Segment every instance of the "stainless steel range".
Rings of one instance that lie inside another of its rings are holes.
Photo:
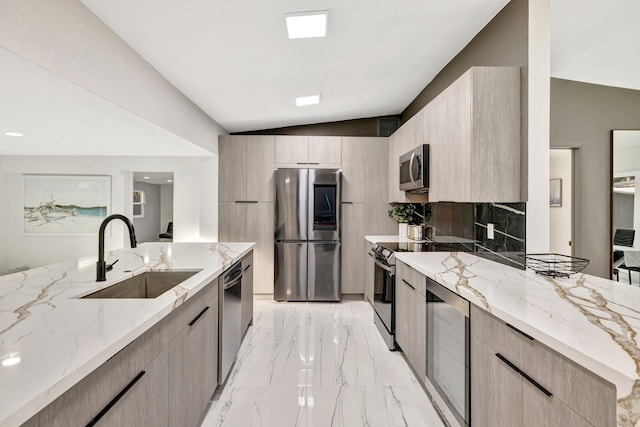
[[[462,244],[446,244],[431,242],[381,242],[373,245],[371,251],[374,258],[375,269],[374,276],[374,322],[390,350],[396,350],[395,333],[395,252],[428,252],[451,251],[466,251],[470,249]]]

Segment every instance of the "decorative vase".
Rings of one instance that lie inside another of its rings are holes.
[[[408,235],[408,223],[398,223],[399,229],[399,237],[407,237]]]

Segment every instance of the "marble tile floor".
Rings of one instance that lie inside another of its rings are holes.
[[[254,304],[254,322],[248,331],[226,385],[217,389],[201,427],[237,426],[288,427],[362,426],[377,427],[401,426],[438,427],[445,426],[400,353],[388,351],[373,322],[373,312],[369,304],[363,301],[344,301],[340,303],[279,303],[274,301],[256,300]]]

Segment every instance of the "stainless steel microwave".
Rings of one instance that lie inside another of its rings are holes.
[[[399,161],[399,190],[415,193],[426,193],[429,189],[429,144],[423,144],[410,151],[400,156]]]

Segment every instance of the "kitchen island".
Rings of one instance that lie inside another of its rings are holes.
[[[3,362],[0,368],[0,426],[17,426],[29,419],[150,329],[218,277],[223,271],[252,250],[254,243],[144,243],[133,249],[122,249],[107,253],[107,262],[119,261],[107,275],[107,282],[96,282],[95,256],[57,264],[0,277],[0,358]],[[150,270],[156,271],[179,270],[200,270],[199,272],[155,299],[79,299],[84,296],[142,272]]]
[[[568,278],[552,278],[539,275],[530,270],[523,271],[487,260],[468,253],[455,252],[431,253],[417,253],[405,252],[396,254],[397,259],[471,302],[472,306],[471,329],[474,334],[474,313],[488,313],[538,342],[600,377],[615,387],[616,402],[601,402],[601,408],[587,408],[592,412],[605,412],[609,406],[618,426],[640,426],[640,345],[638,339],[640,328],[640,288],[584,274],[575,274]],[[569,377],[554,380],[566,383],[568,395],[577,395],[589,388]],[[540,372],[551,371],[552,366],[542,364]],[[473,354],[471,371],[484,368],[473,365]],[[481,333],[476,323],[475,332]],[[472,386],[471,400],[475,399]],[[591,423],[574,425],[598,425]],[[506,411],[506,404],[500,409]],[[485,413],[491,409],[484,407]],[[472,354],[474,340],[472,335]]]

